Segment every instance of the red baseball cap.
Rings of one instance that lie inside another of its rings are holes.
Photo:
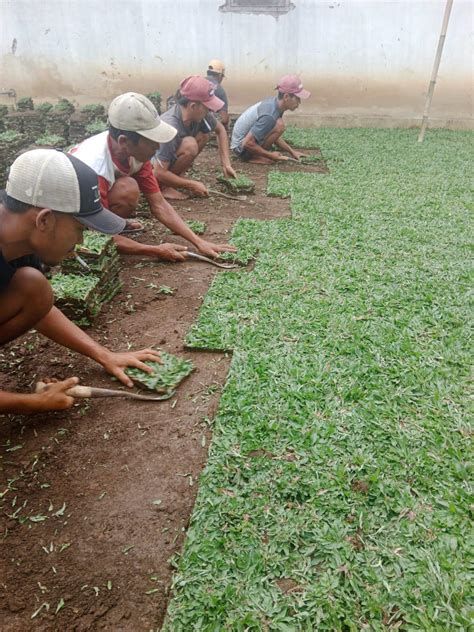
[[[217,112],[224,107],[224,102],[214,95],[215,87],[210,81],[200,76],[190,76],[182,81],[179,88],[180,94],[184,97],[192,101],[196,101],[200,102],[212,111]]]
[[[284,93],[292,94],[302,99],[306,99],[310,97],[311,93],[303,88],[303,85],[300,79],[297,75],[284,75],[279,81],[276,88],[281,92]]]

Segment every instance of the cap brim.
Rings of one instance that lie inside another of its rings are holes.
[[[150,129],[144,130],[137,130],[138,134],[146,138],[155,142],[162,143],[166,143],[172,140],[177,134],[177,130],[172,126],[165,122],[166,121],[161,120],[159,124],[155,127]]]
[[[75,219],[89,228],[93,229],[108,235],[115,235],[121,233],[124,229],[126,225],[126,220],[120,217],[108,209],[103,208],[96,213],[84,216],[85,215],[74,215]]]
[[[224,106],[224,101],[215,96],[214,96],[209,99],[205,101],[202,101],[203,105],[204,105],[209,109],[212,111],[217,112],[221,110]]]
[[[301,99],[306,99],[310,97],[311,95],[311,94],[308,90],[302,89],[302,90],[294,94]]]

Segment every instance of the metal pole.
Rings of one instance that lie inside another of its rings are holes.
[[[430,82],[425,105],[420,133],[418,139],[419,144],[423,141],[428,121],[428,118],[437,77],[438,72],[443,48],[445,40],[448,24],[452,6],[454,0],[447,0],[445,10],[440,36],[436,53]]]

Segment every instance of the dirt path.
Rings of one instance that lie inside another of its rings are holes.
[[[108,400],[78,405],[71,411],[33,417],[0,417],[0,627],[2,631],[53,630],[159,630],[164,616],[173,566],[170,560],[180,550],[197,491],[198,478],[206,460],[211,434],[210,428],[231,359],[227,354],[183,351],[184,338],[218,269],[201,263],[166,264],[130,257],[122,272],[124,290],[100,316],[90,333],[115,350],[156,345],[191,359],[197,368],[172,399],[158,404]],[[41,376],[64,378],[76,374],[86,383],[103,386],[111,383],[98,366],[32,333],[0,350],[0,381],[3,388],[27,390]],[[180,202],[175,205],[184,218],[205,221],[209,227],[206,239],[227,241],[238,217],[276,218],[290,215],[288,200],[265,197],[267,167],[242,165],[242,169],[257,182],[256,194],[244,203],[218,198]],[[208,148],[198,160],[197,168],[206,184],[215,187],[213,160],[216,151]],[[150,221],[143,240],[159,237],[180,242]],[[171,297],[157,292],[162,284],[176,289]],[[320,171],[324,168],[302,168],[298,170]]]

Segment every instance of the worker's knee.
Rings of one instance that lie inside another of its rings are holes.
[[[138,184],[134,178],[127,176],[125,176],[118,179],[108,193],[108,201],[110,209],[121,215],[130,214],[135,210],[138,205],[140,196],[140,192]]]
[[[52,308],[54,301],[54,295],[50,283],[39,270],[31,267],[22,267],[16,271],[8,287],[13,296],[18,298],[23,310],[39,320],[45,316]]]
[[[199,151],[199,147],[197,142],[195,138],[190,136],[188,136],[183,138],[181,142],[177,151],[177,157],[183,157],[185,156],[194,159],[198,155]]]

